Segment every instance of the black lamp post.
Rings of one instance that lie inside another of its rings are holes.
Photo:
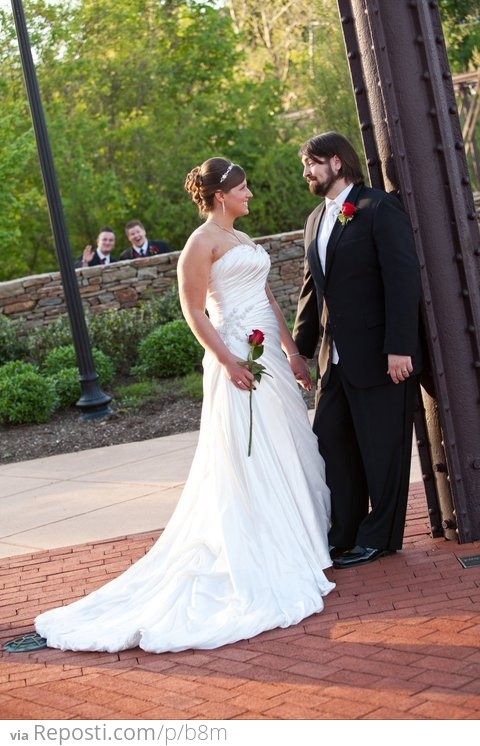
[[[80,375],[81,396],[76,404],[81,410],[81,419],[92,419],[109,415],[111,411],[108,405],[112,398],[102,391],[95,368],[76,276],[72,261],[69,242],[54,166],[38,85],[23,8],[21,0],[11,0],[24,77],[33,124],[53,235],[59,263],[67,308]]]

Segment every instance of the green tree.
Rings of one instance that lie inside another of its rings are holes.
[[[229,157],[245,166],[255,197],[250,215],[242,221],[242,228],[256,235],[300,228],[313,201],[302,179],[297,153],[299,144],[316,132],[334,128],[343,131],[361,148],[361,141],[336,0],[175,0],[66,0],[62,3],[45,0],[23,0],[73,256],[78,256],[105,223],[117,233],[117,251],[126,245],[122,226],[134,216],[145,223],[150,236],[167,240],[174,249],[180,249],[198,221],[197,211],[182,191],[186,171],[214,154]],[[0,235],[4,248],[0,280],[58,269],[11,13],[0,10],[0,135],[2,146],[0,153]],[[439,0],[453,71],[478,66],[479,33],[478,0]]]
[[[37,71],[72,249],[76,255],[105,222],[113,226],[122,243],[124,222],[136,216],[144,221],[151,235],[167,239],[173,248],[180,248],[197,222],[197,213],[182,190],[186,171],[214,153],[235,157],[245,163],[252,174],[259,155],[276,142],[278,130],[279,92],[275,79],[253,80],[245,72],[245,59],[228,14],[209,3],[184,2],[160,3],[153,0],[79,0],[55,9],[41,1],[25,0],[25,7],[37,64]],[[56,268],[47,212],[42,201],[43,213],[24,223],[11,215],[6,222],[0,215],[1,230],[14,231],[20,240],[22,263],[32,272]],[[12,46],[9,50],[8,99],[5,110],[13,100],[23,101],[22,125],[30,138],[31,130],[19,65]],[[29,171],[33,175],[38,197],[42,194],[38,163],[27,162],[19,179],[11,178],[6,188],[16,199],[28,193],[25,188]],[[10,20],[4,15],[0,37],[14,39]],[[18,273],[6,262],[2,280]],[[34,254],[34,246],[48,247],[45,254]],[[33,138],[27,155],[34,158]]]
[[[55,268],[55,257],[33,129],[24,84],[12,15],[4,10],[0,12],[0,66],[2,70],[0,81],[0,140],[2,144],[0,155],[0,196],[2,207],[0,215],[0,239],[7,248],[0,270],[0,282],[15,277]],[[61,9],[41,2],[29,2],[29,34],[39,66],[52,44],[51,27],[60,28]]]
[[[241,45],[248,49],[249,73],[256,79],[262,80],[271,75],[279,83],[282,111],[282,139],[296,141],[303,136],[335,127],[352,135],[357,127],[356,115],[337,4],[334,0],[233,0],[225,0]]]
[[[478,0],[439,0],[439,6],[450,65],[453,72],[463,72],[476,69],[480,66],[480,6]]]

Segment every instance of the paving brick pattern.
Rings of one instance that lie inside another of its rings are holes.
[[[462,568],[458,557],[480,554],[480,542],[462,545],[430,537],[422,484],[412,484],[411,489],[404,551],[361,568],[327,572],[338,586],[327,598],[324,613],[310,617],[295,627],[267,632],[253,639],[214,650],[155,655],[136,649],[115,654],[62,652],[50,649],[28,653],[0,653],[0,719],[68,720],[153,719],[197,720],[202,719],[326,719],[330,720],[383,719],[477,720],[480,713],[480,568]],[[93,590],[143,555],[159,536],[154,532],[1,560],[0,644],[32,630],[32,619],[39,612]]]

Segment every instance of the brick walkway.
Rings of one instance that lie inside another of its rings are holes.
[[[117,654],[69,653],[48,649],[32,653],[0,653],[0,719],[45,720],[173,719],[177,720],[280,719],[327,720],[428,719],[443,720],[478,719],[480,714],[480,568],[463,569],[457,558],[480,553],[480,543],[461,545],[429,537],[422,484],[412,484],[404,551],[359,569],[328,571],[338,586],[326,599],[325,612],[289,629],[269,631],[253,639],[215,650],[155,655],[136,649]],[[145,553],[158,536],[158,531],[1,560],[1,643],[32,630],[32,619],[37,613],[103,584]]]

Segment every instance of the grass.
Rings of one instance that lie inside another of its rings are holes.
[[[202,399],[203,393],[202,385],[203,381],[202,373],[194,372],[180,378],[159,380],[155,379],[135,382],[114,387],[114,397],[117,403],[117,411],[125,413],[138,411],[143,405],[154,399],[169,397],[181,398],[185,397],[198,400]]]
[[[203,377],[201,373],[193,372],[178,380],[183,395],[193,399],[201,400],[203,397]]]

